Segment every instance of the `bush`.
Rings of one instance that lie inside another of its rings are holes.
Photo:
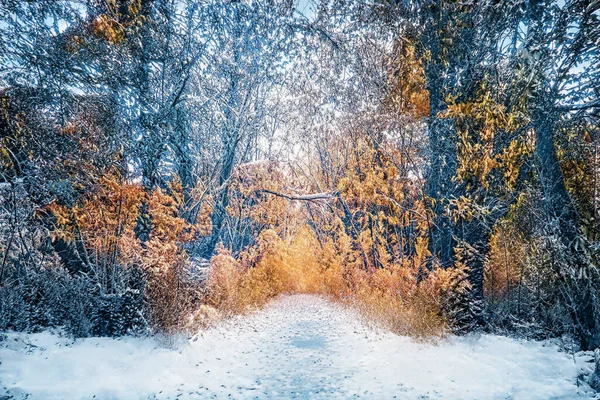
[[[402,266],[364,271],[358,263],[344,265],[343,253],[336,251],[333,242],[328,242],[322,248],[309,227],[302,227],[290,241],[284,241],[272,230],[263,231],[255,245],[245,250],[238,259],[221,246],[212,260],[208,283],[207,303],[223,316],[241,313],[260,307],[272,298],[281,294],[303,293],[320,294],[358,310],[365,320],[383,327],[399,334],[408,335],[421,339],[441,336],[445,331],[445,321],[441,314],[441,295],[445,280],[441,273],[430,273],[417,283],[414,258]]]
[[[51,327],[62,327],[66,333],[76,337],[99,336],[112,336],[147,332],[148,327],[143,317],[144,309],[143,292],[127,290],[121,293],[110,295],[102,294],[97,286],[84,276],[73,277],[61,268],[49,270],[45,269],[37,273],[31,272],[17,283],[0,288],[0,330],[13,330],[35,332]]]

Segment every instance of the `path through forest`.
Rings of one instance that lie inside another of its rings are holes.
[[[49,399],[94,398],[98,399],[133,398],[169,399],[224,398],[248,399],[279,398],[317,399],[321,398],[432,399],[452,398],[473,399],[569,399],[585,397],[585,391],[576,385],[577,375],[585,360],[558,351],[557,347],[548,343],[526,342],[490,335],[462,338],[448,338],[438,345],[424,344],[366,327],[362,324],[354,313],[315,296],[296,295],[279,298],[260,311],[244,317],[237,317],[216,328],[203,332],[189,341],[182,340],[166,345],[157,339],[141,338],[92,338],[73,341],[50,333],[30,334],[8,334],[0,344],[0,393],[14,398]]]

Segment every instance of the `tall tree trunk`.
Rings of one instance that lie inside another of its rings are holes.
[[[209,258],[213,255],[215,248],[221,237],[221,232],[226,216],[226,210],[229,203],[229,182],[233,169],[241,136],[239,123],[241,117],[237,114],[240,110],[240,98],[239,87],[241,77],[236,69],[240,63],[241,57],[239,46],[242,35],[242,29],[239,25],[233,28],[232,50],[233,57],[226,96],[227,101],[223,106],[224,121],[221,135],[222,145],[222,150],[218,180],[218,185],[215,197],[215,202],[211,218],[212,225],[211,234],[204,242],[201,251],[202,257]],[[238,21],[240,16],[239,7],[234,8],[234,20]]]
[[[148,200],[158,183],[158,165],[162,151],[156,147],[161,146],[157,131],[158,127],[151,115],[148,96],[150,96],[150,65],[148,52],[151,47],[152,36],[151,31],[151,13],[154,0],[141,0],[140,15],[145,19],[140,31],[140,44],[134,44],[133,53],[137,63],[133,79],[137,87],[140,104],[140,115],[138,119],[138,124],[141,129],[142,137],[138,147],[142,173],[142,184],[144,191],[135,228],[136,236],[143,246],[149,241],[152,229],[152,217],[149,212]]]
[[[212,225],[211,234],[204,244],[201,252],[203,257],[209,258],[213,255],[216,245],[220,239],[222,227],[226,216],[226,210],[229,203],[229,181],[233,168],[237,146],[237,140],[233,142],[226,141],[223,152],[222,159],[221,171],[219,175],[219,186],[217,190],[214,207],[211,218]]]
[[[586,245],[581,231],[578,213],[566,187],[563,173],[560,166],[554,140],[555,122],[555,114],[545,96],[540,101],[540,106],[531,114],[536,136],[535,156],[539,165],[539,182],[543,195],[544,207],[547,223],[547,235],[556,239],[550,244],[557,247],[550,262],[563,287],[560,291],[562,301],[570,312],[575,324],[575,333],[581,343],[582,348],[587,350],[600,347],[600,314],[597,284],[593,274],[588,273],[592,261],[585,250]]]
[[[430,156],[425,193],[432,202],[433,215],[430,227],[430,234],[429,249],[431,253],[443,267],[450,267],[454,261],[454,253],[453,224],[445,212],[445,203],[453,189],[455,185],[452,180],[456,172],[456,143],[455,133],[450,121],[439,116],[446,110],[446,104],[443,98],[444,74],[446,68],[442,59],[441,49],[444,24],[444,15],[441,2],[437,2],[428,6],[430,14],[425,23],[427,27],[424,37],[425,49],[430,52],[431,56],[425,67],[425,72],[429,94],[429,101],[428,136]]]
[[[535,155],[539,169],[538,173],[539,183],[543,196],[543,204],[546,221],[546,236],[552,238],[549,245],[552,251],[550,265],[562,286],[559,295],[564,306],[568,309],[575,324],[574,331],[584,349],[591,349],[600,346],[600,311],[596,278],[589,271],[592,261],[586,249],[586,244],[580,225],[579,215],[566,186],[564,176],[560,165],[555,143],[556,126],[560,116],[554,105],[559,97],[558,85],[550,83],[539,64],[533,64],[534,81],[530,103],[532,125],[535,131]],[[528,27],[526,48],[533,61],[546,57],[540,49],[551,52],[547,45],[545,18],[546,0],[531,0],[528,4]]]
[[[189,146],[190,140],[185,127],[180,126],[178,130],[180,134],[172,140],[172,145],[175,155],[178,175],[181,181],[182,187],[184,204],[182,206],[181,215],[188,223],[193,224],[196,220],[200,204],[194,204],[193,191],[197,183],[194,174],[194,163]]]

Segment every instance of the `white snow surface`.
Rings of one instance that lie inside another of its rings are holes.
[[[256,399],[318,399],[357,398],[380,399],[569,399],[594,398],[588,387],[577,385],[577,377],[581,370],[571,355],[559,351],[557,346],[548,342],[521,341],[506,337],[487,335],[447,338],[436,344],[421,343],[363,325],[356,314],[317,296],[293,295],[278,298],[259,311],[231,319],[214,328],[199,333],[190,340],[179,339],[167,344],[164,339],[127,337],[116,339],[105,338],[69,339],[49,332],[36,334],[8,333],[0,344],[0,398],[29,399],[193,399],[215,398]]]

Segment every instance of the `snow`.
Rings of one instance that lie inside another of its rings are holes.
[[[354,313],[317,296],[295,295],[278,298],[261,311],[231,319],[214,328],[201,332],[190,340],[157,338],[93,338],[73,340],[51,333],[28,334],[8,333],[0,344],[0,399],[4,395],[32,399],[175,399],[220,398],[253,399],[275,398],[324,399],[332,398],[465,399],[561,399],[594,398],[585,386],[577,387],[577,377],[582,368],[572,355],[562,353],[556,345],[548,342],[532,342],[491,335],[447,338],[437,344],[421,343],[365,326]]]

